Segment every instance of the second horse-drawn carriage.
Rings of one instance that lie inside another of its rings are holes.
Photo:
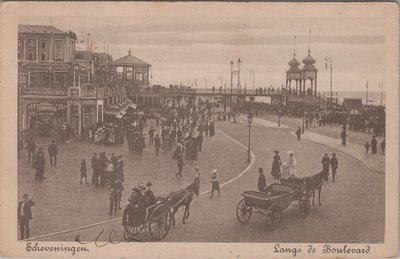
[[[245,224],[249,221],[253,213],[258,213],[266,216],[266,221],[267,227],[271,230],[276,229],[279,225],[282,216],[282,212],[292,206],[297,206],[303,218],[307,217],[310,211],[309,193],[306,191],[305,180],[294,178],[286,180],[281,178],[281,183],[275,183],[268,186],[264,192],[254,191],[246,191],[242,193],[243,199],[238,204],[236,210],[236,217],[240,223]]]

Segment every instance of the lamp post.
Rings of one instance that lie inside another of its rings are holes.
[[[237,70],[238,76],[238,88],[239,90],[241,86],[240,85],[240,67],[242,63],[242,61],[239,57],[237,61],[237,63],[236,61],[238,68],[238,72]]]
[[[252,114],[250,113],[247,117],[247,119],[249,127],[248,142],[248,152],[247,163],[250,163],[251,160],[250,155],[250,147],[251,131],[251,126],[253,118]]]
[[[331,58],[329,57],[325,57],[325,69],[328,69],[328,62],[329,60],[330,76],[330,91],[329,106],[331,109],[332,101],[332,63],[333,63]]]
[[[278,115],[278,127],[280,127],[280,119],[281,115],[281,111],[279,108]]]

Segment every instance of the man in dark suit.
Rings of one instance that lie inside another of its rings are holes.
[[[21,239],[28,238],[30,237],[29,221],[33,218],[32,216],[31,207],[35,205],[35,203],[31,200],[29,198],[28,194],[24,194],[23,196],[23,200],[18,203],[18,218],[20,227],[20,231]]]
[[[265,176],[263,173],[263,168],[259,168],[258,172],[259,172],[258,184],[257,185],[260,192],[265,192],[266,185],[266,181]]]
[[[321,162],[323,166],[323,170],[325,173],[325,180],[328,181],[329,174],[330,158],[329,158],[327,153],[325,153],[324,157],[323,157]]]
[[[51,145],[48,148],[48,153],[50,157],[50,162],[51,166],[56,166],[57,162],[58,148],[55,142],[55,140],[53,140]]]

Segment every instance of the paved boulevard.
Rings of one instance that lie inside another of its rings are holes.
[[[312,207],[309,216],[304,220],[300,215],[297,208],[290,208],[284,212],[279,228],[273,231],[268,231],[265,224],[265,217],[254,214],[247,225],[243,226],[237,220],[235,214],[236,205],[241,198],[241,191],[256,189],[258,175],[257,171],[258,167],[264,167],[268,184],[272,182],[269,172],[272,164],[273,150],[279,148],[283,162],[287,160],[287,150],[294,150],[298,164],[297,169],[298,176],[309,176],[322,171],[321,158],[325,152],[332,153],[336,150],[303,140],[298,142],[295,137],[289,134],[290,129],[270,128],[256,123],[252,129],[252,149],[255,155],[255,162],[249,171],[237,180],[222,188],[222,194],[220,198],[209,199],[208,195],[202,196],[192,204],[190,218],[186,225],[181,224],[182,213],[176,213],[177,226],[171,229],[168,235],[163,241],[168,242],[312,242],[332,242],[365,243],[383,242],[384,236],[384,202],[385,174],[377,173],[367,169],[362,163],[338,151],[339,166],[336,184],[330,181],[322,187],[322,207],[316,206]],[[106,232],[113,229],[118,230],[118,235],[122,238],[123,232],[121,221],[107,224],[42,240],[74,240],[75,235],[80,234],[82,239],[93,239],[103,228]],[[218,129],[247,146],[248,128],[246,124],[229,124],[225,122],[221,122],[217,124]],[[139,235],[139,239],[146,241],[151,240],[144,235]],[[106,240],[105,234],[100,240]]]

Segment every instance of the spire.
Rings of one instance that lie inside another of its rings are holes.
[[[308,52],[310,55],[310,43],[311,33],[311,29],[309,29],[309,41]]]
[[[295,55],[296,41],[296,35],[294,35],[294,52],[293,55],[295,59]]]

